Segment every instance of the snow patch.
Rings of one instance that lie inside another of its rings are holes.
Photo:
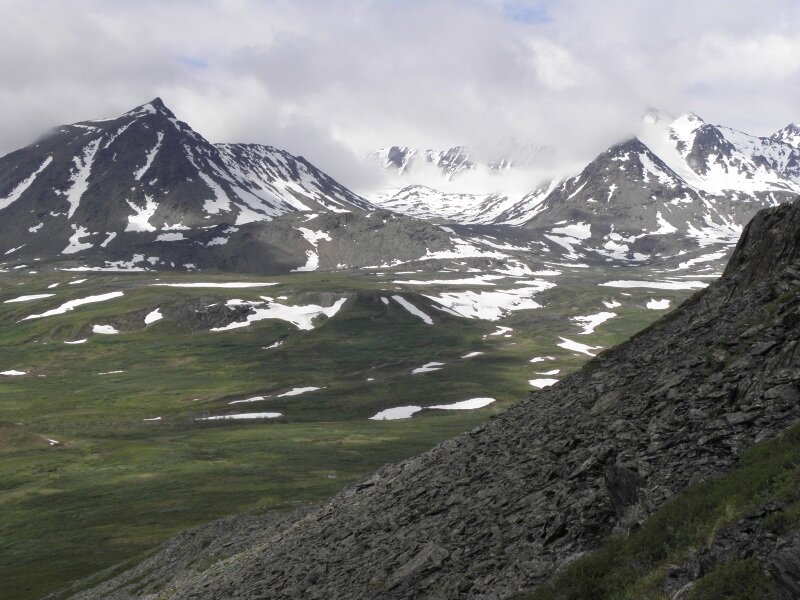
[[[196,418],[195,420],[201,421],[214,420],[235,420],[258,419],[271,419],[281,417],[282,413],[268,412],[261,412],[257,413],[244,413]]]
[[[670,304],[670,299],[662,299],[658,300],[654,299],[650,299],[646,304],[647,309],[656,310],[664,310],[669,308]]]
[[[4,301],[4,303],[11,303],[26,302],[40,299],[54,296],[54,294],[48,293],[38,294],[25,295]]]
[[[537,378],[529,380],[529,384],[534,387],[541,389],[548,387],[553,385],[559,381],[558,379],[548,378]]]
[[[411,418],[414,414],[422,410],[422,407],[418,406],[402,406],[383,410],[371,417],[370,420],[395,420]]]
[[[401,296],[397,295],[393,295],[392,299],[399,304],[404,308],[411,314],[421,319],[425,323],[429,325],[433,325],[433,319],[415,306],[406,300]]]
[[[96,334],[109,335],[115,335],[121,333],[111,325],[98,325],[96,324],[92,326],[92,332]]]
[[[23,320],[37,319],[66,313],[81,305],[106,301],[124,296],[122,291],[117,291],[104,294],[90,296],[82,299],[71,300],[54,309],[45,312],[45,313],[30,315],[24,318]]]
[[[616,313],[610,312],[602,312],[592,315],[571,317],[571,320],[575,321],[579,326],[583,327],[583,331],[580,332],[580,335],[588,335],[594,333],[595,328],[606,321],[617,316]]]
[[[445,363],[435,362],[427,363],[421,367],[412,370],[412,374],[421,374],[441,370],[442,367],[445,366]]]
[[[324,388],[310,386],[308,387],[296,387],[282,394],[280,394],[276,397],[288,397],[300,395],[309,392]]]
[[[156,309],[147,314],[144,319],[144,323],[147,325],[158,321],[162,319],[163,317],[162,313],[160,312],[160,308],[156,308]]]
[[[699,281],[657,281],[623,280],[615,280],[599,284],[602,286],[620,288],[640,288],[651,289],[674,290],[681,290],[702,289],[708,286],[707,283]]]
[[[566,338],[560,337],[561,341],[557,346],[573,352],[581,353],[592,357],[596,355],[590,351],[603,349],[599,346],[595,347],[580,343]]]
[[[346,302],[346,298],[342,298],[329,307],[324,307],[317,305],[286,305],[277,303],[265,298],[268,303],[267,308],[256,308],[254,312],[248,315],[245,321],[231,323],[226,326],[210,329],[214,332],[225,331],[246,327],[255,322],[267,319],[277,319],[290,322],[303,331],[314,329],[313,320],[323,314],[330,318],[334,316]]]

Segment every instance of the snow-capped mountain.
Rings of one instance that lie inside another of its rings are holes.
[[[110,245],[116,237],[128,232],[178,232],[216,226],[237,226],[256,221],[268,221],[286,213],[301,211],[361,211],[374,208],[364,199],[357,196],[301,158],[267,146],[211,144],[174,115],[158,98],[116,118],[75,123],[57,128],[33,144],[0,158],[0,252],[10,255],[69,255]],[[169,233],[174,239],[184,234]]]
[[[303,159],[269,146],[246,144],[211,144],[174,115],[159,98],[115,118],[81,122],[56,128],[33,144],[0,158],[0,252],[5,260],[70,259],[134,268],[159,267],[251,268],[258,271],[304,269],[313,253],[315,264],[346,264],[342,257],[320,255],[319,237],[324,240],[331,236],[323,231],[311,241],[299,224],[326,215],[349,214],[355,218],[330,221],[330,227],[346,238],[377,208]],[[421,241],[392,252],[402,256],[424,254],[428,249]],[[362,261],[382,262],[383,256],[362,246],[362,255],[352,260],[358,265]],[[441,248],[443,234],[435,229],[433,248]],[[404,227],[396,227],[397,243],[403,244]],[[247,248],[250,257],[230,256]],[[385,215],[375,222],[382,225],[389,219]],[[376,247],[393,248],[388,243]]]
[[[519,198],[508,192],[508,178],[520,175],[520,171],[552,164],[554,149],[534,144],[521,144],[511,140],[498,151],[482,153],[464,146],[457,146],[444,150],[436,150],[397,146],[382,149],[370,154],[370,162],[378,164],[389,176],[386,188],[370,195],[370,201],[384,208],[413,217],[476,224],[502,222]]]
[[[440,151],[430,149],[426,150],[402,146],[392,146],[388,148],[380,149],[370,155],[371,159],[377,161],[383,169],[399,174],[410,174],[423,167],[433,167],[440,172],[445,179],[451,180],[456,176],[462,173],[476,168],[476,163],[471,159],[469,151],[463,146],[457,146],[446,150]]]
[[[709,125],[692,113],[666,123],[659,119],[649,118],[642,136],[612,147],[594,160],[578,175],[559,183],[548,193],[528,202],[533,214],[526,227],[548,232],[548,238],[577,254],[577,246],[614,259],[645,260],[664,254],[675,254],[693,246],[732,245],[738,239],[743,226],[759,209],[794,199],[800,192],[800,150],[790,143],[794,127],[790,126],[768,138],[752,136],[729,128]]]
[[[408,186],[391,194],[375,195],[374,202],[402,214],[456,223],[522,225],[542,233],[549,244],[556,244],[576,259],[591,254],[611,259],[646,260],[666,254],[677,254],[693,247],[734,243],[743,225],[760,208],[793,199],[800,191],[800,127],[792,124],[769,137],[752,136],[727,127],[710,125],[692,113],[673,119],[655,113],[647,116],[640,136],[609,148],[573,177],[545,184],[520,197],[496,194],[453,194],[425,186]]]

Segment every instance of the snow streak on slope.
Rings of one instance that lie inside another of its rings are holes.
[[[52,161],[52,156],[48,156],[42,163],[41,166],[28,177],[20,182],[5,198],[0,198],[0,210],[5,208],[20,198],[21,195],[29,188],[36,178]]]
[[[99,138],[89,143],[85,148],[81,156],[77,156],[73,159],[75,166],[71,178],[72,186],[65,192],[67,202],[69,203],[68,218],[72,218],[80,203],[82,197],[88,187],[88,180],[91,173],[91,168],[101,140]]]

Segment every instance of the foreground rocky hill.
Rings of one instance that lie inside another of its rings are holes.
[[[635,529],[668,500],[698,482],[733,469],[743,451],[761,440],[769,439],[800,419],[800,357],[796,351],[800,334],[800,202],[760,212],[746,229],[723,278],[623,345],[597,356],[580,372],[522,402],[473,431],[446,442],[419,457],[385,467],[314,510],[278,520],[228,520],[185,535],[144,563],[75,598],[506,598],[543,583],[576,558],[600,546],[613,533]]]

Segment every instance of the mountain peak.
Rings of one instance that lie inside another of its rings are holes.
[[[771,136],[770,139],[777,141],[786,143],[800,149],[800,126],[794,122],[792,122]]]
[[[150,114],[158,114],[170,118],[175,118],[174,112],[173,114],[160,97],[155,97],[154,99],[127,112],[122,116],[131,116],[135,117],[144,116]]]

